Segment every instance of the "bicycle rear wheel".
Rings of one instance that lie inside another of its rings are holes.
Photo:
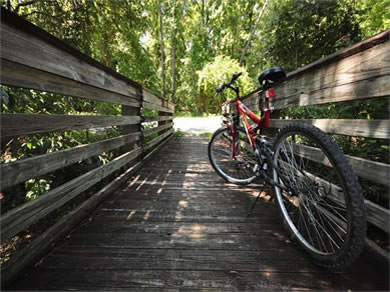
[[[358,257],[363,249],[366,233],[366,219],[364,201],[359,184],[344,155],[329,136],[314,126],[300,123],[296,123],[283,128],[275,139],[272,178],[286,188],[272,186],[286,227],[296,241],[311,257],[318,265],[331,269],[343,269],[352,264]]]
[[[236,142],[239,147],[235,157],[233,159],[232,154],[233,140],[227,128],[219,128],[213,135],[208,146],[208,154],[210,162],[217,174],[229,182],[240,185],[245,185],[251,183],[256,177],[256,173],[258,165],[256,158],[249,141],[244,131],[238,130]]]

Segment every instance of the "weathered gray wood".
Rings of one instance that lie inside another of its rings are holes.
[[[140,116],[141,114],[141,109],[123,105],[122,104],[121,109],[122,116]],[[128,134],[134,132],[141,132],[142,128],[141,123],[136,123],[138,124],[128,125],[121,126],[122,134]],[[127,145],[123,147],[122,147],[121,151],[126,152],[136,148],[139,143],[134,142],[132,143]],[[142,91],[138,89],[139,98],[142,99],[141,94],[142,96]]]
[[[1,84],[17,87],[40,90],[41,91],[50,92],[101,101],[125,105],[135,107],[140,107],[140,101],[135,98],[137,97],[131,97],[96,87],[54,74],[42,71],[17,63],[8,60],[2,59],[0,74]]]
[[[175,107],[174,104],[169,101],[158,96],[149,90],[145,88],[143,88],[143,98],[144,102],[151,104],[152,104],[163,107],[163,108],[167,108],[171,110],[174,110]]]
[[[389,41],[390,30],[387,30],[376,35],[366,40],[364,40],[356,44],[349,47],[336,52],[326,57],[320,59],[302,67],[295,70],[287,74],[287,82],[291,79],[306,73],[309,74],[314,70],[319,68],[324,67],[332,63],[335,63],[350,56],[366,51],[380,44],[385,43]],[[247,99],[252,98],[258,93],[262,91],[262,88],[258,88],[241,97],[248,103]]]
[[[383,75],[377,75],[370,78],[348,83],[340,84],[334,87],[325,85],[321,87],[314,88],[311,82],[314,84],[314,80],[310,80],[313,75],[298,77],[303,80],[290,80],[275,87],[275,94],[276,96],[273,101],[273,107],[276,109],[281,109],[296,106],[301,106],[314,105],[364,99],[390,96],[390,89],[388,85],[390,78],[390,73],[387,72]],[[257,108],[257,95],[253,95],[244,100],[244,102],[249,108]],[[390,63],[390,59],[385,61]],[[317,78],[321,81],[321,76]]]
[[[157,110],[161,112],[173,113],[175,111],[172,109],[166,108],[158,105],[146,102],[143,102],[143,107],[146,109]]]
[[[355,173],[359,176],[384,185],[389,185],[390,165],[384,163],[376,162],[361,158],[345,155]],[[324,161],[327,161],[322,151],[316,148],[302,145],[294,145],[294,152],[299,155],[306,158],[317,162],[324,163]],[[383,194],[387,197],[389,194]]]
[[[145,121],[143,122],[163,121],[166,121],[173,120],[173,117],[171,116],[154,116],[152,117],[145,117]]]
[[[146,160],[155,155],[159,149],[171,139],[173,135],[173,129],[172,132],[168,133],[164,138],[162,142],[159,144],[146,155],[145,156],[143,159],[144,160]]]
[[[101,64],[97,66],[95,61],[71,48],[52,36],[48,36],[43,32],[31,24],[19,19],[12,23],[13,19],[8,18],[2,19],[1,32],[2,36],[1,41],[1,58],[7,60],[27,66],[41,71],[50,73],[82,83],[127,96],[136,97],[136,88],[140,86],[133,81],[126,79],[122,76],[119,78],[117,73]],[[23,30],[18,24],[23,23]],[[41,33],[30,33],[32,31]]]
[[[390,211],[382,207],[377,204],[365,199],[364,201],[367,212],[367,221],[373,224],[382,230],[388,233],[390,228],[388,224],[384,222],[389,222],[390,218]],[[305,171],[305,174],[315,180],[316,182],[325,186],[331,186],[330,191],[330,195],[328,198],[336,202],[345,202],[344,196],[340,195],[344,193],[344,189],[340,186],[332,183],[320,177]],[[288,168],[292,166],[285,162],[279,161],[283,166]],[[325,160],[325,164],[327,163]]]
[[[173,129],[170,129],[170,130],[160,135],[147,143],[146,146],[143,147],[147,150],[148,150],[155,146],[157,144],[165,138],[169,136],[169,135],[173,133]]]
[[[390,229],[389,223],[390,221],[390,211],[387,209],[378,205],[378,204],[372,202],[368,200],[365,200],[365,205],[366,205],[368,221],[380,229],[388,233],[389,233]]]
[[[45,114],[0,114],[1,124],[1,137],[10,136],[26,135],[30,134],[55,131],[62,131],[100,127],[106,127],[118,125],[123,125],[136,124],[140,122],[140,116],[80,116]]]
[[[221,270],[250,271],[262,271],[267,270],[271,271],[288,272],[310,271],[314,266],[303,259],[297,261],[298,265],[291,266],[290,259],[296,260],[297,253],[293,253],[282,250],[265,250],[260,252],[252,251],[241,251],[237,250],[231,257],[226,258],[226,251],[220,250],[207,251],[203,250],[170,249],[168,250],[152,249],[148,250],[142,249],[131,249],[127,250],[114,248],[103,251],[97,248],[69,248],[64,248],[52,256],[45,259],[44,264],[46,269],[60,270],[65,269],[69,270],[74,269],[78,270],[85,269],[102,269],[113,270],[117,269],[118,265],[123,269],[131,269],[135,270],[140,269],[171,270],[179,269],[182,270],[189,270],[196,266],[201,270]],[[89,258],[87,265],[81,266],[84,261],[79,258]],[[107,258],[116,258],[118,261],[106,261]],[[269,261],[270,257],[275,259],[271,264]],[[250,224],[257,225],[257,223],[251,223]],[[238,224],[229,224],[233,226]],[[201,229],[203,225],[199,225]]]
[[[72,229],[98,206],[104,199],[110,195],[141,167],[142,163],[138,163],[127,170],[122,174],[116,178],[110,183],[66,215],[25,247],[12,256],[10,260],[3,264],[1,270],[3,284],[9,283],[11,281],[22,271],[41,258],[46,253],[50,251],[53,243],[63,239]]]
[[[147,129],[143,131],[144,135],[144,136],[148,136],[155,133],[160,131],[166,129],[173,127],[173,123],[169,123],[167,124],[166,124],[162,126],[155,127],[153,128]]]
[[[368,40],[319,60],[289,73],[287,81],[279,85],[275,86],[275,96],[273,105],[275,109],[280,109],[293,106],[300,106],[330,103],[351,100],[390,96],[390,89],[388,85],[390,80],[390,53],[389,55],[390,42],[388,42],[389,30]],[[261,91],[260,88],[243,97],[244,102],[250,107],[256,106],[257,102],[257,93]]]
[[[71,290],[112,290],[112,286],[127,291],[142,291],[154,289],[158,291],[198,290],[207,291],[279,291],[304,290],[315,291],[322,290],[326,291],[335,290],[361,289],[366,290],[383,290],[384,280],[371,284],[367,282],[367,275],[362,274],[356,275],[349,275],[330,273],[314,273],[310,272],[292,273],[273,273],[269,270],[252,272],[229,270],[220,271],[206,270],[177,270],[173,271],[145,269],[147,270],[116,269],[109,272],[105,270],[88,270],[84,271],[60,270],[50,270],[45,273],[37,271],[28,276],[28,282],[18,286],[22,291],[30,288],[26,284],[35,281],[37,289],[62,290],[64,286]],[[374,276],[375,281],[379,277]],[[358,277],[356,281],[353,276]]]
[[[30,201],[9,211],[1,217],[2,226],[1,235],[1,240],[3,242],[53,211],[98,182],[116,170],[138,157],[143,151],[139,148],[122,155],[116,158],[108,163],[90,171],[54,189],[32,201]]]
[[[352,83],[343,84],[336,87],[313,89],[309,92],[303,88],[299,92],[299,87],[295,87],[296,93],[284,98],[276,98],[274,104],[274,109],[280,109],[295,106],[301,106],[331,103],[346,101],[390,96],[389,79],[389,74],[370,79],[368,79]],[[275,91],[277,95],[279,91]],[[283,96],[280,93],[279,96]]]
[[[32,178],[45,174],[83,160],[98,154],[104,151],[109,151],[139,140],[140,132],[129,134],[89,144],[82,145],[72,148],[37,156],[13,162],[0,164],[0,168],[1,178],[0,189],[4,189],[11,186]]]
[[[362,41],[351,46],[338,51],[330,55],[313,62],[303,67],[297,69],[287,74],[289,79],[303,73],[309,72],[316,68],[325,66],[328,64],[337,62],[350,56],[355,55],[368,50],[374,47],[389,41],[390,31],[389,29],[385,31],[377,34],[373,36],[368,39]]]
[[[11,281],[27,267],[31,265],[43,255],[49,251],[52,246],[53,242],[57,242],[67,235],[68,232],[98,206],[106,197],[110,195],[127,179],[136,173],[146,160],[165,144],[163,142],[139,162],[130,168],[102,189],[64,217],[54,225],[48,229],[20,251],[13,255],[9,261],[2,265],[2,283],[5,284]]]
[[[367,137],[381,139],[390,139],[390,120],[374,120],[352,119],[316,119],[308,120],[310,119],[300,120],[284,120],[270,119],[270,127],[275,128],[281,128],[295,122],[301,122],[313,125],[319,128],[327,133],[354,136]]]
[[[300,106],[339,102],[343,101],[379,97],[390,96],[390,87],[388,86],[390,79],[390,53],[389,55],[390,42],[386,41],[385,42],[366,50],[343,59],[333,58],[333,61],[338,60],[338,62],[323,62],[319,61],[290,73],[287,81],[275,87],[275,96],[273,104],[275,109],[280,109],[293,106]],[[251,108],[257,107],[257,95],[261,90],[259,89],[243,97],[244,103]],[[226,111],[228,108],[229,101],[225,106]]]

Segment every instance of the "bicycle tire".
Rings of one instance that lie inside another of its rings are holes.
[[[364,246],[366,235],[366,212],[361,188],[356,177],[342,152],[328,135],[314,126],[302,123],[294,123],[280,130],[274,144],[274,150],[272,175],[273,179],[286,187],[289,191],[283,190],[277,186],[272,187],[285,227],[291,236],[316,264],[327,269],[342,270],[351,265],[359,256]],[[314,172],[318,168],[319,172]]]
[[[239,155],[237,155],[236,159],[232,159],[232,139],[227,128],[221,128],[215,131],[208,145],[208,154],[210,162],[217,174],[227,181],[239,185],[245,185],[249,184],[256,179],[256,172],[257,162],[254,154],[252,150],[250,151],[247,149],[250,147],[249,142],[244,140],[246,136],[246,132],[238,128],[238,140],[240,146]]]

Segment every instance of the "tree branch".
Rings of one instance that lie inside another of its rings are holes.
[[[241,66],[243,62],[245,54],[246,54],[247,50],[249,47],[256,30],[256,27],[259,21],[263,15],[268,4],[269,0],[266,0],[264,3],[262,8],[255,22],[253,23],[249,38],[248,39],[245,45],[242,53],[240,58],[239,65]]]
[[[19,16],[24,17],[26,17],[33,14],[40,14],[48,17],[55,18],[56,18],[65,14],[66,13],[62,13],[58,15],[51,15],[43,12],[37,11],[32,11],[32,12],[25,14]]]
[[[20,3],[15,7],[14,12],[17,13],[18,13],[20,8],[26,6],[39,2],[52,2],[52,0],[31,0],[33,1],[29,1],[21,3]]]

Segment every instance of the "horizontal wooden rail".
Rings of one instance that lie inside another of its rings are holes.
[[[301,122],[313,125],[319,128],[327,133],[344,135],[351,136],[367,137],[371,138],[384,139],[390,139],[390,120],[374,120],[352,119],[329,119],[293,120],[271,119],[270,124],[271,128],[281,128],[295,122]]]
[[[173,112],[175,107],[174,108],[174,104],[156,95],[147,89],[145,88],[142,89],[143,101],[147,104],[156,105],[163,108],[164,110],[167,109],[172,110],[169,112]]]
[[[380,184],[389,185],[390,165],[388,164],[372,161],[365,159],[352,156],[346,155],[348,161],[354,171],[358,176],[375,182]],[[324,156],[323,152],[317,148],[301,145],[294,145],[294,152],[298,155],[313,161],[321,163],[327,165],[327,160]],[[388,197],[388,194],[384,194],[385,197]]]
[[[119,74],[67,45],[63,42],[28,22],[3,9],[2,8],[1,43],[1,58],[8,61],[8,66],[12,64],[18,64],[74,81],[123,95],[138,101],[138,90],[142,89],[139,84]]]
[[[72,96],[91,99],[93,100],[125,105],[135,107],[140,107],[141,104],[137,97],[131,97],[96,87],[70,79],[36,69],[4,59],[1,59],[2,68],[0,71],[1,83],[10,86],[26,88]]]
[[[113,138],[20,160],[0,165],[2,176],[0,186],[6,196],[12,196],[12,187],[26,181],[65,167],[107,151],[118,150],[127,152],[107,163],[77,177],[53,189],[33,200],[17,206],[1,216],[1,239],[3,243],[80,195],[114,172],[125,169],[124,173],[74,209],[20,250],[13,252],[9,260],[2,264],[2,283],[8,282],[27,266],[32,264],[47,252],[55,241],[62,239],[78,223],[87,215],[106,197],[143,165],[144,161],[160,148],[172,135],[173,130],[171,121],[175,106],[146,88],[72,48],[53,36],[14,14],[1,7],[1,61],[0,80],[2,85],[31,89],[122,105],[122,116],[68,115],[46,114],[13,114],[7,113],[1,114],[1,137],[12,138],[31,134],[118,126],[124,135]],[[141,109],[152,110],[158,115],[141,120]],[[158,122],[158,126],[150,129],[143,130],[140,125],[145,122]],[[145,143],[144,137],[157,133],[157,137]]]
[[[25,181],[28,179],[37,177],[45,174],[65,167],[74,163],[81,161],[105,151],[109,151],[139,140],[140,136],[139,132],[129,134],[89,144],[77,146],[73,148],[50,153],[37,156],[9,163],[0,164],[1,181],[0,188],[5,189],[9,187]]]
[[[275,86],[275,97],[273,105],[275,109],[281,109],[294,106],[302,106],[331,103],[353,100],[390,96],[390,90],[388,86],[390,75],[390,57],[388,53],[390,49],[390,44],[389,39],[390,29],[367,40],[312,63],[289,73],[286,82]],[[257,107],[257,95],[263,89],[259,88],[242,98],[249,107]],[[232,100],[226,103],[232,103]]]
[[[369,39],[298,69],[287,74],[287,81],[275,86],[275,97],[273,101],[273,107],[277,110],[292,107],[296,107],[382,97],[383,98],[390,98],[390,44],[389,40],[390,29]],[[271,119],[270,127],[279,129],[295,122],[304,122],[315,126],[330,134],[343,135],[355,137],[364,137],[376,139],[390,139],[389,124],[390,120],[332,119],[290,120]],[[390,165],[386,163],[373,161],[363,158],[346,155],[346,158],[354,171],[359,177],[384,186],[385,188],[389,186]],[[389,229],[390,211],[386,208],[366,199],[367,217],[368,222],[388,233]],[[327,164],[326,160],[319,149],[295,144],[294,149],[296,154],[316,162]],[[242,98],[245,104],[254,111],[258,111],[258,95],[262,93],[260,87]],[[235,106],[232,100],[223,104],[222,112],[235,112]],[[384,190],[379,196],[388,201],[390,195]],[[276,134],[277,130],[269,133]]]
[[[13,209],[5,214],[1,218],[2,225],[1,234],[1,242],[3,242],[32,224],[47,215],[101,180],[128,163],[142,154],[142,148],[137,148],[118,157],[108,163],[90,171],[54,189],[32,201],[26,203]]]
[[[152,128],[147,129],[143,131],[145,137],[149,136],[149,135],[157,133],[161,131],[162,130],[168,129],[173,127],[173,123],[167,123],[169,124],[164,124],[164,125]]]
[[[154,104],[146,103],[148,102],[143,102],[143,108],[147,109],[156,110],[162,112],[173,113],[174,111],[174,110],[164,107]]]
[[[173,133],[173,129],[168,130],[170,131],[165,132],[152,140],[148,142],[144,148],[147,150],[150,150],[152,148],[164,139],[168,137],[169,135]]]
[[[51,249],[53,241],[58,241],[65,237],[73,228],[77,224],[80,222],[89,214],[106,198],[131,176],[142,167],[144,161],[150,158],[165,143],[160,143],[157,147],[150,152],[140,161],[126,170],[123,174],[119,176],[110,183],[66,215],[43,233],[41,234],[30,244],[14,255],[9,261],[2,265],[1,271],[3,282],[8,282],[17,276],[25,267],[30,265],[38,260]]]
[[[172,116],[157,116],[159,117],[154,116],[152,117],[145,117],[144,123],[145,122],[162,121],[174,120]]]
[[[140,116],[87,116],[61,115],[49,114],[51,115],[41,114],[1,114],[1,137],[24,135],[47,132],[58,131],[62,132],[63,131],[84,129],[102,127],[106,127],[122,125],[137,124],[141,121]]]

